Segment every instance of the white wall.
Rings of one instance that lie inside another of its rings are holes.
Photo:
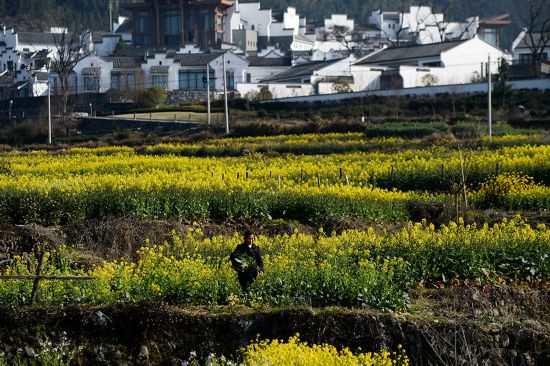
[[[73,70],[77,77],[77,93],[86,93],[85,88],[84,77],[85,76],[81,74],[83,69],[89,67],[101,67],[101,73],[99,83],[99,92],[103,93],[110,89],[111,83],[111,79],[112,63],[106,61],[100,57],[93,55],[91,55],[81,60]]]
[[[288,7],[283,16],[283,28],[286,29],[292,29],[294,34],[297,35],[299,34],[300,24],[300,18],[298,14],[296,12],[296,8],[292,7]],[[277,34],[273,34],[274,37]]]
[[[315,72],[311,79],[312,84],[319,80],[323,80],[327,77],[332,77],[341,76],[352,77],[351,69],[351,65],[356,59],[352,57],[344,58],[337,62],[335,62]]]
[[[352,19],[348,19],[346,14],[332,14],[330,19],[325,19],[324,22],[324,26],[325,30],[330,31],[331,27],[336,26],[340,26],[348,28],[350,32],[354,30],[354,20]]]
[[[271,37],[270,28],[272,21],[271,9],[260,9],[260,2],[255,3],[240,3],[239,5],[240,19],[247,21],[246,29],[252,30],[252,25],[254,25],[254,30],[258,31],[258,36],[264,36]]]
[[[289,102],[302,103],[307,102],[311,103],[318,102],[322,102],[341,101],[349,99],[364,97],[367,95],[373,95],[390,97],[398,95],[401,96],[422,96],[447,93],[463,94],[470,93],[487,93],[487,83],[477,83],[475,84],[468,84],[449,86],[422,87],[405,89],[391,90],[374,90],[351,93],[323,95],[312,95],[308,96],[283,98],[278,100],[262,102],[264,103],[279,102]],[[527,89],[550,90],[550,79],[533,79],[531,80],[511,81],[510,84],[514,89]]]
[[[122,38],[117,35],[111,35],[107,36],[104,36],[99,39],[94,39],[94,49],[95,53],[99,56],[104,56],[102,57],[110,56],[114,51],[118,43]]]
[[[448,84],[469,83],[476,72],[481,73],[481,63],[487,63],[489,55],[490,56],[492,73],[497,73],[499,59],[504,58],[510,61],[512,56],[508,54],[476,37],[475,37],[441,54],[441,59],[447,73],[446,80],[441,81],[442,84]]]
[[[167,90],[174,90],[179,89],[179,76],[178,72],[181,66],[179,63],[175,62],[173,58],[166,58],[166,53],[155,53],[153,58],[147,58],[146,63],[142,64],[142,68],[144,72],[144,89],[149,88],[153,86],[153,75],[151,72],[151,66],[168,66],[169,70],[167,78]]]
[[[236,0],[232,7],[227,10],[227,18],[225,18],[225,25],[224,42],[233,43],[233,37],[232,30],[240,29],[241,21],[241,15],[239,11],[239,4]]]
[[[225,55],[226,68],[226,72],[234,72],[234,78],[235,86],[236,90],[239,82],[243,82],[245,80],[246,72],[245,72],[248,65],[248,61],[239,56],[234,54],[230,52],[226,52]],[[209,63],[210,67],[214,70],[214,77],[216,77],[215,84],[215,90],[223,90],[223,58],[221,54],[220,57],[213,60]]]
[[[254,93],[259,91],[262,87],[267,85],[272,94],[274,99],[279,98],[283,98],[304,96],[308,96],[314,94],[314,89],[312,85],[308,84],[270,84],[244,83],[237,84],[237,89],[243,98],[247,93],[252,92]]]
[[[298,39],[293,39],[295,40],[291,43],[290,50],[293,51],[309,51],[313,50],[315,43],[313,42],[305,42]]]
[[[376,90],[380,88],[380,76],[384,68],[372,67],[365,65],[351,65],[351,72],[354,78],[354,84],[352,87],[354,91],[369,90]]]

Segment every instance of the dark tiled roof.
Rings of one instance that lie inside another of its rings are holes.
[[[250,61],[249,66],[265,67],[274,66],[291,66],[291,59],[288,57],[280,57],[274,58],[268,57],[248,56],[249,63]]]
[[[169,66],[160,66],[156,65],[158,66],[151,66],[151,70],[150,68],[151,73],[158,74],[168,74],[169,72]]]
[[[307,37],[303,35],[299,34],[295,36],[295,39],[305,42],[312,43],[312,44],[316,42],[314,41],[313,41]]]
[[[61,34],[47,33],[21,32],[18,32],[18,42],[22,43],[31,44],[50,44],[54,45],[56,37],[57,36],[59,41],[61,38]],[[71,36],[68,34],[65,37],[67,38]]]
[[[550,41],[548,41],[550,38],[550,32],[548,33],[542,33],[538,32],[536,33],[532,33],[532,40],[531,42],[531,37],[527,32],[521,41],[516,48],[528,48],[532,45],[538,46],[540,47],[545,44],[549,47],[550,47]]]
[[[456,47],[462,43],[467,42],[462,40],[460,41],[447,42],[421,45],[414,45],[402,47],[396,47],[388,48],[367,57],[357,62],[356,65],[377,64],[398,64],[402,61],[410,60],[414,60],[422,58],[437,57],[442,53]]]
[[[128,69],[141,68],[141,64],[143,59],[140,57],[107,57],[106,60],[113,63],[113,68],[116,69]]]
[[[82,69],[82,75],[88,75],[97,76],[101,75],[101,68],[99,67],[86,67]]]
[[[183,66],[205,66],[213,60],[221,56],[218,52],[217,54],[174,54],[174,61],[179,63]]]
[[[133,20],[129,19],[125,21],[124,21],[118,28],[115,33],[131,33],[133,29]]]
[[[108,32],[93,32],[92,34],[92,38],[93,42],[101,42],[103,41],[103,37],[120,37],[120,35],[119,34],[115,34]]]
[[[48,79],[48,73],[46,72],[37,72],[36,75],[35,75],[38,81],[47,81]]]
[[[311,76],[315,72],[341,60],[342,59],[336,59],[336,60],[312,62],[296,65],[284,71],[271,76],[261,81],[264,82],[276,82],[280,83],[287,82],[299,82],[304,77]]]

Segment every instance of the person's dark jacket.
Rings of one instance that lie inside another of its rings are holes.
[[[247,243],[243,243],[238,245],[230,256],[230,260],[234,269],[238,272],[243,272],[241,265],[236,259],[246,255],[250,257],[254,260],[255,264],[251,266],[243,271],[255,274],[259,271],[258,270],[263,272],[263,260],[262,260],[259,247],[253,244],[250,248]]]

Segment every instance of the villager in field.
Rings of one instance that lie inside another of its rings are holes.
[[[244,293],[248,293],[250,287],[257,277],[259,273],[263,273],[263,260],[262,260],[259,247],[255,243],[255,237],[253,233],[249,231],[247,231],[244,236],[244,242],[238,245],[230,256],[230,260],[233,267],[237,273],[240,285]]]

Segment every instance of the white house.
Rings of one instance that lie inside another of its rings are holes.
[[[78,94],[87,93],[98,93],[105,92],[110,89],[111,81],[112,62],[94,54],[91,54],[80,61],[75,67],[73,71],[74,76],[71,81],[73,83],[71,86],[72,90]],[[54,81],[54,86],[57,86],[57,80]],[[54,79],[58,79],[56,75]],[[74,83],[76,80],[76,86]]]
[[[550,60],[550,32],[546,33],[534,32],[530,33],[524,28],[516,38],[513,43],[511,48],[512,56],[514,63],[523,64],[533,64],[533,50],[535,50],[541,54],[541,60]]]
[[[207,86],[206,82],[207,78],[207,64],[209,68],[210,85],[211,89],[219,91],[223,90],[223,60],[225,62],[227,90],[236,90],[236,83],[241,82],[245,79],[245,71],[249,62],[244,58],[229,51],[222,53],[205,53],[201,54],[181,53],[172,56],[175,64],[177,64],[177,71],[169,78],[174,78],[177,82],[170,87],[170,90],[205,90]]]
[[[410,6],[409,12],[383,12],[379,10],[373,11],[369,17],[369,24],[376,26],[380,31],[381,38],[386,38],[393,42],[410,42],[419,44],[436,43],[451,40],[466,39],[471,38],[476,34],[479,23],[479,17],[468,18],[465,22],[446,22],[444,18],[444,14],[438,13],[433,13],[431,7],[427,6]]]
[[[492,73],[496,73],[498,63],[501,58],[510,59],[510,55],[499,49],[481,40],[477,36],[469,40],[420,45],[414,45],[402,47],[387,48],[366,56],[354,64],[354,70],[358,73],[371,73],[373,68],[382,71],[380,78],[380,88],[405,88],[428,85],[448,85],[469,83],[483,76],[487,62],[490,56]]]
[[[261,56],[251,56],[247,57],[249,64],[247,68],[244,83],[257,83],[272,76],[288,69],[292,66],[292,62],[291,58],[272,50],[271,52]]]
[[[106,57],[112,55],[116,48],[118,43],[121,42],[129,46],[132,42],[125,41],[123,35],[119,33],[97,32],[93,32],[91,36],[93,44],[93,49],[96,54],[100,56]]]
[[[253,2],[239,3],[234,6],[238,6],[239,20],[243,22],[244,29],[246,29],[258,32],[258,39],[263,39],[267,41],[271,35],[271,24],[273,21],[271,9],[261,8],[260,2]]]
[[[344,59],[324,61],[309,62],[297,64],[283,71],[266,78],[257,83],[238,85],[239,91],[241,95],[245,95],[249,92],[257,92],[263,87],[268,87],[275,98],[279,98],[308,95],[321,93],[333,93],[332,86],[337,80],[344,80],[353,85],[353,77],[350,71],[351,59],[345,58]]]

